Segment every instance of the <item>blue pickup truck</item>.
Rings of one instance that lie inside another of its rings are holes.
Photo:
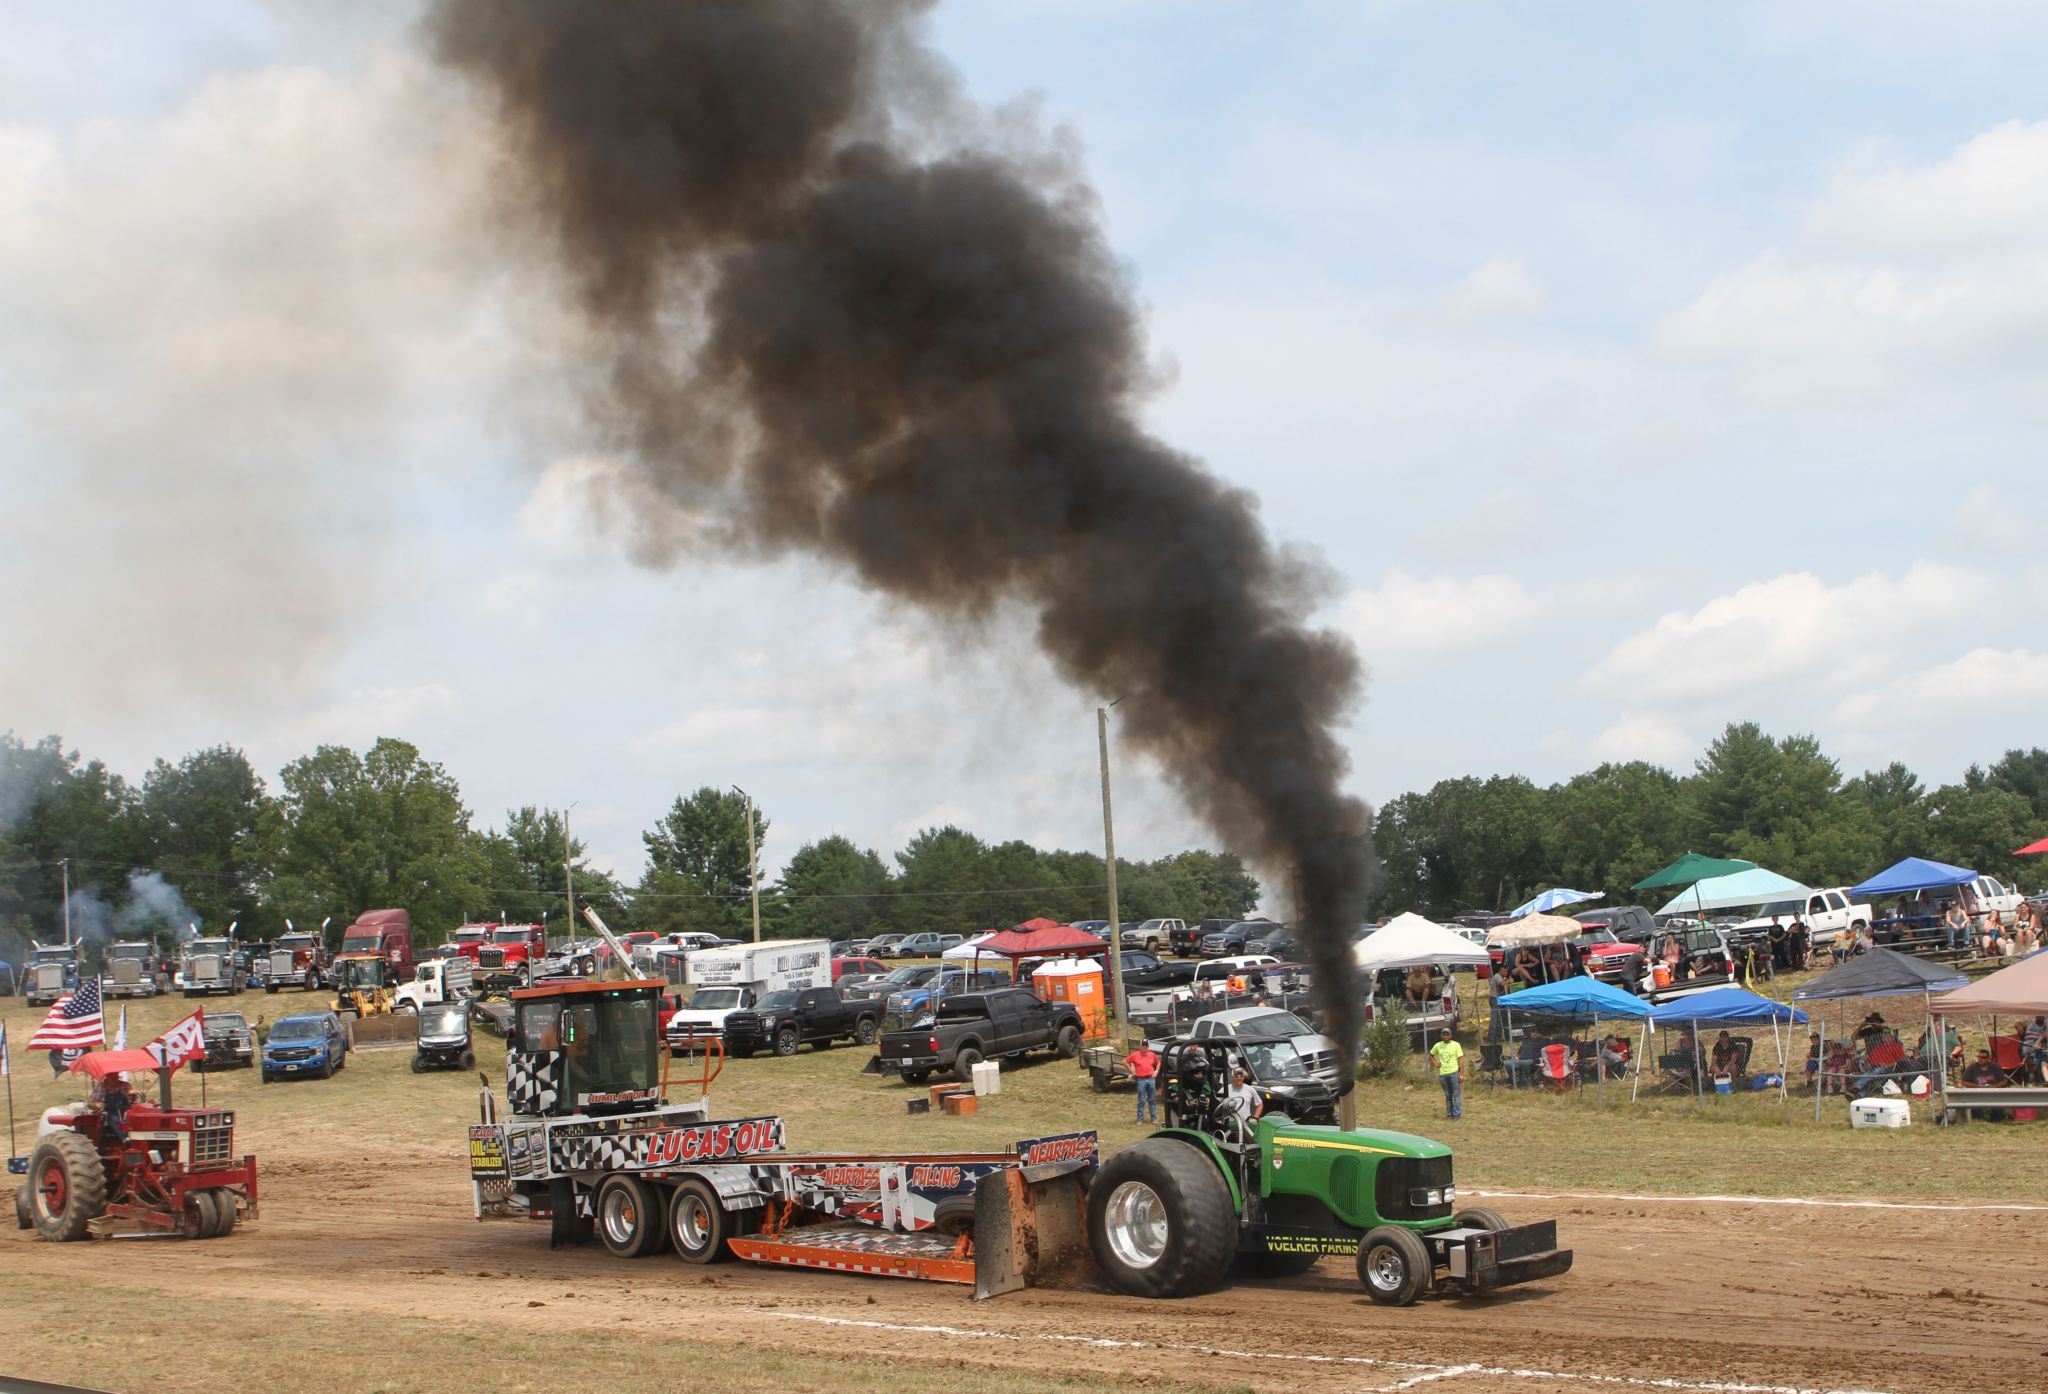
[[[313,1011],[286,1015],[272,1026],[261,1050],[260,1078],[264,1084],[289,1075],[328,1078],[347,1064],[348,1034],[339,1016],[331,1011]]]
[[[936,999],[943,995],[1012,986],[1008,972],[988,969],[974,971],[950,970],[934,975],[918,986],[891,992],[884,1003],[886,1015],[891,1018],[901,1017],[912,1020],[929,1014]]]

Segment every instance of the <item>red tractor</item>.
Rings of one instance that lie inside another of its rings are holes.
[[[169,1074],[147,1050],[89,1051],[71,1067],[97,1081],[91,1103],[48,1110],[43,1131],[27,1161],[27,1184],[16,1192],[17,1222],[51,1241],[68,1241],[109,1234],[120,1222],[197,1239],[227,1235],[240,1217],[257,1215],[258,1189],[255,1158],[234,1156],[234,1116],[231,1111],[173,1108],[169,1096]],[[159,1104],[132,1098],[121,1075],[131,1071],[139,1075],[156,1070],[161,1083]]]

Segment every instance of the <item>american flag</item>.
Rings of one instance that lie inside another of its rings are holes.
[[[52,1050],[103,1045],[105,1037],[99,979],[94,976],[76,991],[59,1000],[27,1044],[29,1050]]]

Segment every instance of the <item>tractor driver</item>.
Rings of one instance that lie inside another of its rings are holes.
[[[125,1072],[105,1076],[94,1088],[90,1102],[98,1107],[103,1117],[105,1130],[115,1143],[125,1143],[127,1139],[125,1116],[134,1101],[134,1096]]]
[[[1222,1104],[1222,1112],[1241,1121],[1246,1130],[1263,1114],[1264,1104],[1258,1092],[1252,1085],[1250,1072],[1245,1064],[1240,1062],[1233,1065],[1231,1072],[1231,1082]]]

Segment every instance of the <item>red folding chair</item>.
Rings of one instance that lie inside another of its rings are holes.
[[[1539,1070],[1544,1084],[1561,1092],[1571,1087],[1576,1081],[1576,1073],[1572,1065],[1570,1048],[1562,1043],[1553,1043],[1542,1048],[1539,1057]]]
[[[2009,1082],[2019,1083],[2024,1069],[2024,1055],[2019,1036],[1990,1036],[1988,1043],[1994,1064],[2006,1077]]]

